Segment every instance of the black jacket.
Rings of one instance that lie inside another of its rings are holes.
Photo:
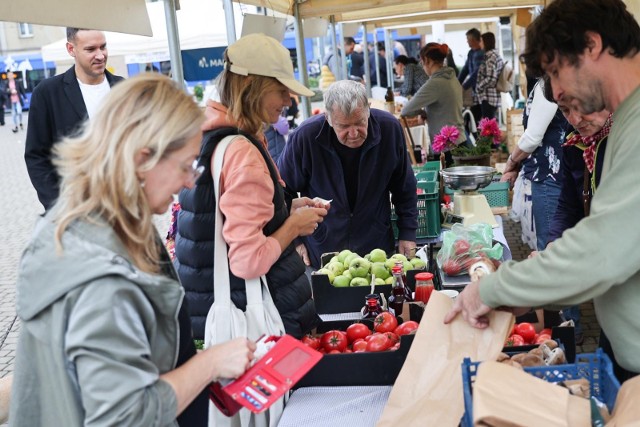
[[[25,160],[30,178],[40,200],[46,211],[52,206],[59,194],[59,177],[51,161],[51,152],[53,145],[63,137],[72,135],[87,117],[87,111],[77,79],[74,65],[63,74],[43,80],[37,85],[32,93],[29,116],[25,152]],[[106,77],[111,86],[124,79],[105,71]]]
[[[206,169],[194,188],[182,190],[179,197],[181,209],[178,215],[174,264],[186,293],[195,339],[203,339],[206,317],[213,302],[213,263],[215,234],[215,198],[210,166],[212,153],[217,145],[225,136],[238,134],[238,129],[227,127],[207,132],[204,136],[200,156],[200,162]],[[311,288],[305,273],[305,266],[292,243],[283,252],[279,258],[266,274],[267,282],[275,304],[281,316],[287,333],[299,338],[317,325],[319,321],[311,295]],[[289,209],[284,190],[279,183],[275,166],[266,151],[261,144],[248,135],[242,134],[258,148],[268,166],[275,190],[273,197],[274,215],[262,231],[268,236],[280,228],[289,215]],[[246,308],[245,281],[229,271],[231,286],[231,298],[236,307],[242,310]]]

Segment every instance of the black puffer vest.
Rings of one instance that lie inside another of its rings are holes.
[[[181,207],[178,217],[175,244],[175,267],[185,290],[195,339],[202,339],[207,314],[213,302],[213,266],[215,218],[215,201],[213,181],[210,168],[212,155],[218,143],[226,136],[241,134],[249,140],[261,153],[268,167],[275,190],[273,197],[274,214],[263,230],[265,235],[269,236],[281,227],[289,215],[289,209],[285,200],[285,193],[278,180],[278,175],[274,164],[263,146],[251,136],[243,133],[232,127],[223,127],[204,133],[200,156],[200,164],[205,165],[205,171],[192,189],[183,189],[179,196]],[[311,287],[305,274],[305,266],[292,243],[284,251],[266,275],[269,288],[276,306],[281,316],[287,333],[299,338],[319,324],[320,320],[317,316],[311,294]],[[230,271],[231,291],[231,298],[237,308],[245,310],[246,305],[245,282]]]

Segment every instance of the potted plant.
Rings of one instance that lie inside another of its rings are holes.
[[[456,165],[473,165],[490,166],[490,161],[492,148],[500,144],[500,132],[498,124],[495,118],[489,119],[483,117],[478,126],[478,137],[474,144],[469,143],[457,145],[455,143],[459,136],[459,130],[454,126],[444,126],[441,130],[439,134],[435,136],[432,147],[435,152],[442,152],[450,150]]]
[[[204,89],[202,85],[200,84],[196,84],[198,85],[194,86],[193,91],[194,96],[197,102],[201,102],[203,99],[204,93]]]

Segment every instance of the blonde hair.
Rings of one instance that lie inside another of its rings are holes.
[[[275,78],[257,75],[250,75],[246,76],[235,74],[225,68],[216,81],[221,104],[227,107],[227,115],[230,121],[237,124],[238,128],[252,135],[256,135],[262,131],[265,125],[270,124],[270,119],[262,104],[264,96],[268,91],[280,89],[284,86]],[[228,64],[229,61],[225,51],[225,58]]]
[[[152,213],[136,172],[150,170],[165,156],[185,146],[188,140],[197,134],[204,119],[202,112],[187,94],[167,77],[153,73],[146,73],[120,83],[113,87],[97,114],[85,126],[81,135],[66,139],[54,147],[54,162],[61,177],[61,190],[56,206],[56,227],[55,234],[56,246],[61,252],[63,232],[76,220],[95,221],[97,216],[109,224],[123,243],[135,265],[145,272],[158,272],[161,249],[156,241],[156,234],[152,220]],[[136,158],[145,147],[151,154],[143,165],[136,165]]]

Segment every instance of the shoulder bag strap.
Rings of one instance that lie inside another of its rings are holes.
[[[227,246],[222,234],[223,222],[223,217],[219,206],[220,190],[220,178],[224,159],[224,155],[229,145],[238,137],[243,138],[243,136],[237,135],[230,135],[221,140],[215,148],[212,175],[214,186],[215,202],[216,206],[215,229],[214,264],[214,295],[215,301],[231,303],[228,255]],[[262,286],[266,286],[266,279],[257,278],[245,280],[245,284],[247,300],[247,304],[260,304],[262,301]]]
[[[590,212],[590,205],[592,196],[591,192],[590,179],[591,175],[586,165],[585,165],[584,169],[583,182],[583,189],[582,193],[583,199],[583,208],[585,217],[589,216]]]

